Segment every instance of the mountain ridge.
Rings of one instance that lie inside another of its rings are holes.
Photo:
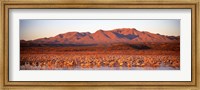
[[[39,39],[24,41],[26,40],[20,40],[20,43],[26,43],[43,44],[68,44],[81,45],[98,44],[103,44],[120,43],[128,43],[128,44],[144,42],[180,42],[180,36],[169,36],[158,34],[151,33],[146,31],[138,31],[137,29],[133,28],[116,28],[118,29],[108,30],[101,30],[103,29],[98,30],[94,33],[86,32],[68,32],[51,37],[47,38],[37,38]]]

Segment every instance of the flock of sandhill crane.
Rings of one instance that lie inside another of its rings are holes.
[[[180,57],[178,56],[168,55],[170,56],[164,55],[66,55],[44,54],[22,54],[20,57],[20,70],[46,70],[65,69],[70,69],[77,68],[77,67],[81,69],[102,68],[100,67],[125,67],[129,68],[134,67],[155,67],[153,68],[160,67],[165,67],[180,68]]]

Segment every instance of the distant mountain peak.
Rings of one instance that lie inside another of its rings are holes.
[[[104,30],[100,29],[95,32],[96,33],[84,32],[68,32],[61,34],[59,34],[54,37],[46,38],[41,38],[34,40],[28,42],[39,44],[98,44],[115,43],[128,43],[145,42],[180,42],[180,37],[170,36],[168,36],[157,34],[152,33],[144,31],[140,31],[134,28],[116,28],[118,29],[108,30]],[[24,43],[27,41],[20,41]]]
[[[99,30],[98,30],[94,33],[103,33],[105,31],[101,29]]]
[[[134,28],[119,28],[111,30],[114,31],[119,31],[117,32],[124,31],[138,31]]]

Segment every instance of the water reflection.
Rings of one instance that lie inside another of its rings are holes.
[[[22,66],[20,66],[20,70],[179,70],[181,69],[177,67],[175,68],[167,66],[155,67],[98,67],[94,66],[96,67],[87,68],[83,68],[78,66],[76,67],[68,67],[70,68],[65,67],[61,68],[62,67],[58,68],[60,67],[52,67],[44,66],[42,67],[38,66],[24,65]]]

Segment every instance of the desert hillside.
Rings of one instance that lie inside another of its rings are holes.
[[[149,32],[139,31],[134,28],[118,28],[120,29],[106,30],[98,30],[94,33],[86,32],[68,32],[51,37],[47,38],[41,38],[33,40],[25,41],[26,40],[21,40],[21,42],[20,42],[22,46],[25,45],[32,45],[36,44],[36,45],[40,44],[53,45],[60,45],[58,44],[65,45],[72,45],[70,46],[77,45],[82,45],[86,46],[97,45],[107,45],[115,43],[136,44],[134,43],[167,43],[180,42],[180,37],[178,36],[168,36],[157,34],[151,33]]]

